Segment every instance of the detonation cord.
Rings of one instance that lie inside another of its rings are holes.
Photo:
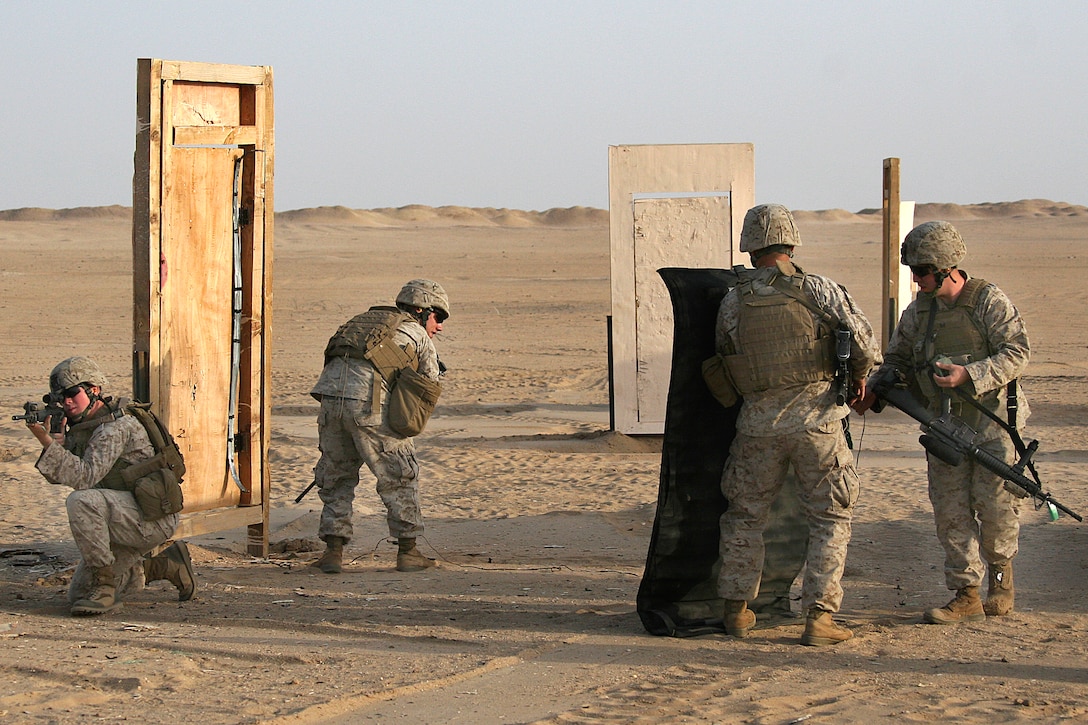
[[[862,421],[862,428],[857,443],[857,447],[855,451],[855,466],[860,468],[860,457],[866,426],[866,418],[863,414],[861,417]]]
[[[242,224],[241,207],[242,156],[238,156],[234,162],[234,178],[232,198],[232,224],[233,228],[232,255],[233,286],[232,291],[232,334],[230,364],[230,380],[227,427],[227,468],[236,486],[245,494],[248,490],[242,482],[237,469],[237,458],[236,421],[239,397],[241,354],[241,326],[243,307],[241,229]]]

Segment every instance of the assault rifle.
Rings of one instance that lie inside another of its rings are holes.
[[[909,390],[899,386],[899,372],[890,368],[886,373],[872,381],[871,390],[879,399],[892,405],[920,423],[924,433],[918,440],[928,452],[949,465],[958,466],[968,455],[982,466],[1006,481],[1006,486],[1011,485],[1035,499],[1040,506],[1046,505],[1051,512],[1051,519],[1057,519],[1057,509],[1064,512],[1079,522],[1083,520],[1080,515],[1055,500],[1051,494],[1043,490],[1041,484],[1024,474],[1025,468],[1031,466],[1031,459],[1038,447],[1038,441],[1032,441],[1015,464],[1011,465],[974,443],[977,433],[962,421],[949,413],[936,416],[917,400]]]
[[[65,413],[58,400],[55,400],[53,394],[45,394],[42,402],[30,401],[23,403],[24,415],[12,415],[12,421],[19,420],[26,421],[28,425],[34,423],[44,424],[46,420],[50,418],[50,432],[55,434],[62,431],[65,417]]]

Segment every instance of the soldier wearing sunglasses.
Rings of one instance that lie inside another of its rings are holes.
[[[1024,322],[1015,306],[997,286],[958,269],[967,249],[959,232],[946,221],[930,221],[913,228],[901,246],[901,262],[909,266],[920,293],[905,310],[890,340],[878,377],[894,367],[917,397],[936,415],[952,414],[978,433],[973,442],[1002,461],[1015,463],[1018,432],[1030,413],[1018,381],[1028,363],[1030,348]],[[922,617],[929,624],[952,624],[1008,614],[1014,606],[1012,561],[1018,551],[1020,496],[1006,488],[1003,479],[969,458],[955,467],[927,453],[929,492],[938,538],[945,552],[945,585],[956,594],[945,606],[927,610]],[[862,414],[877,400],[871,392],[853,407]],[[986,602],[981,601],[980,586],[988,574],[988,589]]]
[[[28,428],[44,449],[35,466],[50,483],[69,486],[75,490],[67,497],[66,508],[73,537],[82,556],[68,589],[72,615],[98,615],[118,609],[124,596],[140,589],[146,581],[167,580],[177,587],[180,601],[191,599],[197,586],[186,544],[179,540],[153,558],[146,555],[172,537],[179,521],[177,512],[149,522],[144,517],[132,491],[119,484],[122,469],[155,456],[155,450],[142,424],[135,417],[124,414],[124,403],[102,394],[108,382],[98,365],[88,357],[76,356],[59,362],[51,372],[49,397],[64,411],[64,422],[59,433],[50,433],[51,419],[42,423],[28,422]]]
[[[398,542],[397,571],[418,572],[436,565],[419,551],[415,540],[424,532],[418,492],[418,465],[414,450],[414,437],[397,431],[390,423],[390,395],[393,381],[408,368],[411,375],[437,382],[443,369],[432,340],[450,313],[449,298],[440,284],[422,278],[408,281],[396,296],[396,306],[374,306],[343,324],[326,344],[324,369],[310,394],[321,403],[318,420],[320,457],[314,472],[323,506],[318,536],[327,543],[323,555],[313,564],[326,574],[341,573],[344,548],[352,537],[353,501],[362,465],[366,465],[376,478],[376,489],[387,510],[388,531]]]

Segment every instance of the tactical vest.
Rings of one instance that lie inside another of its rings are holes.
[[[409,321],[415,321],[412,316],[396,307],[376,306],[344,323],[329,340],[324,354],[325,364],[335,357],[345,356],[369,361],[387,382],[391,382],[396,371],[408,366],[414,369],[418,366],[417,354],[407,352],[392,341],[400,324]]]
[[[116,401],[108,397],[101,412],[92,418],[70,426],[65,437],[65,448],[81,459],[95,430],[101,425],[128,415],[135,417],[145,431],[155,453],[150,458],[134,463],[119,459],[94,487],[132,491],[136,480],[158,470],[169,469],[180,483],[186,471],[183,457],[176,443],[166,428],[145,403],[133,403],[123,398]]]
[[[913,346],[912,360],[919,389],[935,412],[939,412],[942,391],[933,383],[934,362],[945,356],[955,364],[963,365],[986,358],[993,354],[985,331],[982,327],[975,309],[992,285],[981,278],[972,278],[967,281],[953,306],[943,309],[936,301],[933,294],[919,295],[917,302],[918,320],[923,332]],[[984,415],[955,396],[951,396],[951,412],[977,431]],[[979,401],[995,413],[999,408],[999,391],[995,390],[980,396]]]
[[[810,310],[804,303],[768,285],[755,285],[752,279],[735,287],[739,299],[737,336],[744,349],[723,356],[738,391],[743,396],[762,391],[834,380],[834,338],[826,322],[816,323]],[[795,289],[802,291],[803,274],[786,278]]]
[[[127,401],[123,399],[116,401],[107,398],[101,411],[94,417],[69,426],[65,434],[64,447],[78,457],[82,459],[90,439],[96,429],[103,424],[121,418],[124,414],[123,406]],[[131,464],[123,460],[118,459],[107,474],[94,487],[118,490],[132,490],[131,486],[126,484],[120,473]]]

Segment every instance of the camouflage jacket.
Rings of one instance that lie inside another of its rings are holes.
[[[359,400],[369,412],[369,418],[359,421],[360,425],[378,426],[381,422],[381,411],[370,410],[369,402],[372,398],[372,386],[376,383],[383,386],[382,407],[387,399],[385,382],[367,359],[342,356],[332,358],[324,367],[318,380],[311,392],[312,396],[319,400],[326,396]],[[394,343],[406,349],[414,348],[418,357],[418,373],[433,380],[439,380],[438,356],[432,340],[427,334],[425,328],[413,319],[400,324],[394,337]]]
[[[745,397],[737,421],[737,431],[745,435],[761,437],[787,434],[820,428],[830,422],[840,420],[849,414],[849,407],[836,405],[832,382],[814,383],[759,392]],[[813,301],[853,332],[851,370],[854,381],[863,380],[872,368],[881,362],[880,348],[869,322],[845,289],[827,277],[809,274],[804,277],[803,290]],[[718,314],[716,330],[716,350],[723,354],[732,349],[743,349],[743,341],[738,338],[739,300],[737,292],[733,289],[722,301]],[[776,267],[753,269],[747,272],[755,285],[769,284],[774,275],[781,274]],[[799,274],[804,272],[794,264]]]
[[[35,466],[50,483],[69,486],[76,490],[92,488],[108,474],[118,461],[133,463],[148,459],[156,454],[144,427],[134,416],[126,415],[117,419],[106,422],[95,428],[86,441],[80,441],[78,435],[67,435],[63,445],[55,443],[44,449]],[[82,454],[78,455],[72,451],[82,448]]]
[[[1006,388],[1008,383],[1018,379],[1026,368],[1030,355],[1030,346],[1024,322],[1015,306],[999,288],[991,284],[979,299],[972,313],[976,326],[986,334],[988,346],[993,353],[986,357],[968,362],[965,367],[971,381],[966,386],[969,393],[1005,420]],[[916,347],[926,333],[927,316],[921,313],[917,299],[904,311],[890,339],[882,368],[893,367],[910,375],[915,368]],[[1018,407],[1017,420],[1018,428],[1031,414],[1026,399],[1017,383]],[[982,420],[978,431],[985,440],[1003,434],[997,425],[988,420]],[[941,311],[950,307],[942,300],[936,297],[935,301]],[[932,410],[937,407],[937,401],[925,400]]]

